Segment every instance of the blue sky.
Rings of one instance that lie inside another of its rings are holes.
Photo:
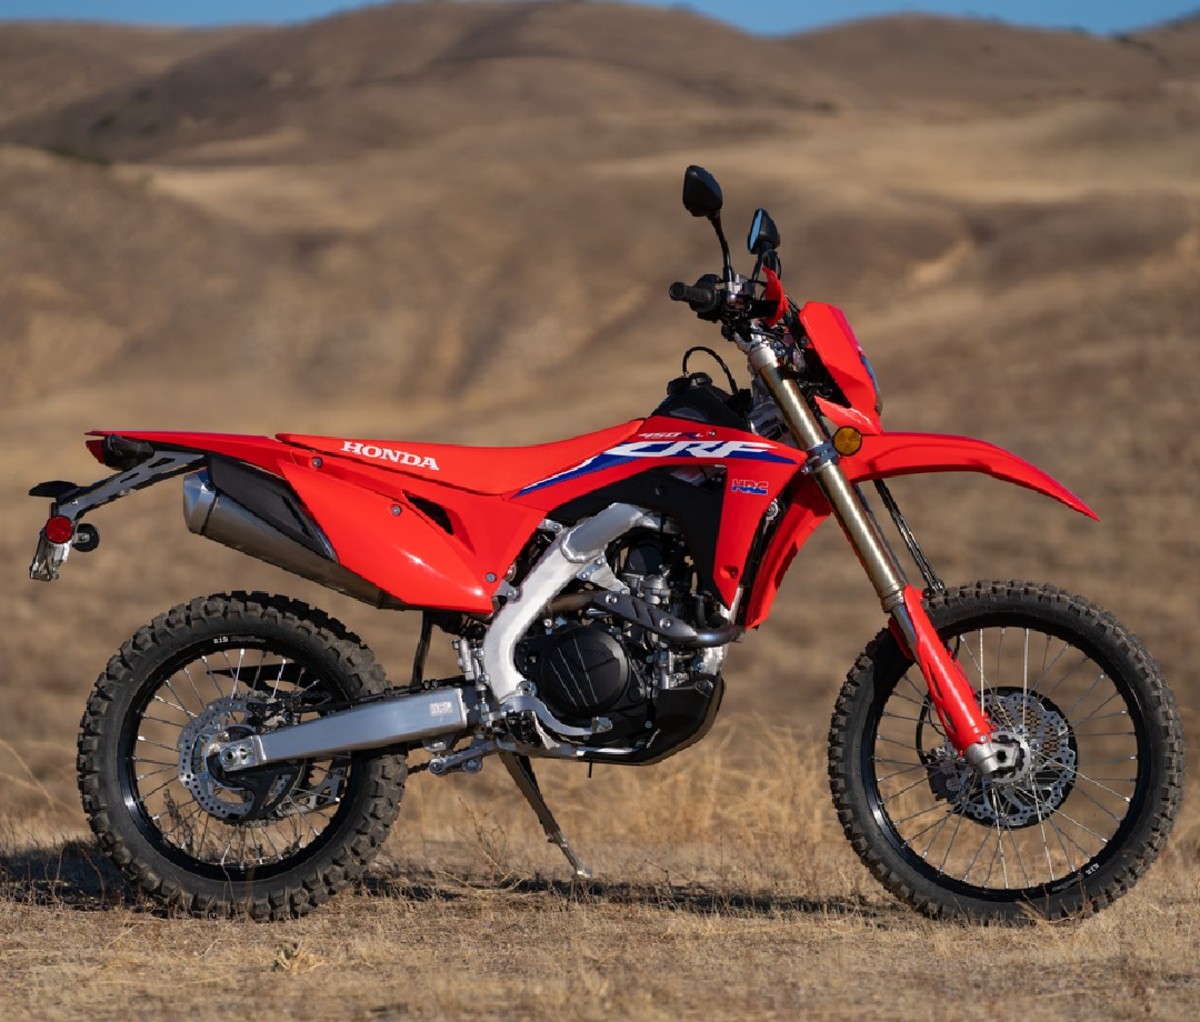
[[[991,0],[931,0],[891,3],[866,0],[688,0],[651,0],[659,6],[685,6],[754,32],[794,32],[860,17],[905,10],[993,18],[1016,24],[1056,28],[1082,28],[1095,33],[1114,33],[1151,25],[1200,10],[1200,0],[1070,0],[1066,2],[1019,0],[998,3]],[[176,24],[209,25],[237,22],[284,22],[311,19],[333,11],[364,5],[349,0],[159,0],[0,0],[0,19],[39,19],[54,18]]]

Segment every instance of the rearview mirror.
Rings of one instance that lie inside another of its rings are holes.
[[[781,243],[780,235],[777,226],[766,210],[760,207],[755,211],[747,239],[747,247],[750,253],[756,256],[762,256],[777,249]]]
[[[702,167],[690,165],[685,172],[683,188],[683,203],[688,212],[695,217],[705,217],[711,220],[719,215],[723,204],[723,198],[721,188],[713,176]]]

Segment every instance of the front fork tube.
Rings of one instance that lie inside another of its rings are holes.
[[[910,584],[903,569],[858,492],[846,478],[821,423],[804,398],[796,382],[781,373],[778,359],[770,345],[765,343],[748,351],[750,363],[769,389],[801,449],[810,453],[807,469],[817,481],[878,594],[883,609],[891,618],[891,628],[918,664],[925,679],[933,705],[954,748],[980,774],[992,774],[1006,765],[1010,750],[994,742],[991,725],[962,669],[938,636],[922,604],[920,593]]]

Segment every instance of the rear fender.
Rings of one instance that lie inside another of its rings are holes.
[[[116,473],[89,485],[78,486],[70,482],[58,480],[41,483],[30,490],[30,496],[51,498],[49,518],[39,534],[35,555],[29,571],[31,579],[42,581],[55,581],[73,546],[83,550],[94,549],[99,539],[98,532],[90,526],[80,529],[81,520],[87,513],[133,492],[192,470],[202,462],[204,456],[194,452],[151,449],[137,454],[139,459]],[[57,541],[52,537],[62,534],[63,541]],[[51,533],[51,525],[57,526],[57,532]]]
[[[104,456],[104,439],[112,437],[135,443],[139,442],[156,450],[192,451],[203,454],[216,454],[252,465],[277,475],[281,474],[280,465],[286,463],[307,463],[313,454],[275,439],[262,436],[248,435],[173,431],[128,431],[94,430],[87,435],[102,439],[88,442],[88,448],[100,462],[112,465]]]

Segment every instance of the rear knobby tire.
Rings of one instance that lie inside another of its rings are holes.
[[[949,750],[920,673],[887,630],[881,631],[858,658],[837,699],[831,727],[829,771],[834,804],[848,839],[871,873],[894,895],[927,915],[984,921],[1071,917],[1101,909],[1132,887],[1164,845],[1180,803],[1185,764],[1181,720],[1160,669],[1135,637],[1109,615],[1082,598],[1050,586],[1021,582],[981,582],[931,596],[925,604],[935,627],[953,651],[996,726],[1023,737],[1025,770],[1019,779],[996,784],[981,783]]]
[[[289,765],[270,774],[270,789],[252,812],[253,795],[230,779],[206,771],[205,742],[221,729],[254,726],[255,703],[286,701],[296,720],[313,719],[326,707],[385,691],[386,679],[369,649],[340,623],[300,602],[261,593],[231,593],[196,599],[155,618],[121,647],[97,682],[82,719],[77,768],[84,809],[100,846],[131,882],[169,908],[197,915],[275,919],[299,916],[344,889],[365,871],[397,815],[406,777],[405,755],[361,752]]]

